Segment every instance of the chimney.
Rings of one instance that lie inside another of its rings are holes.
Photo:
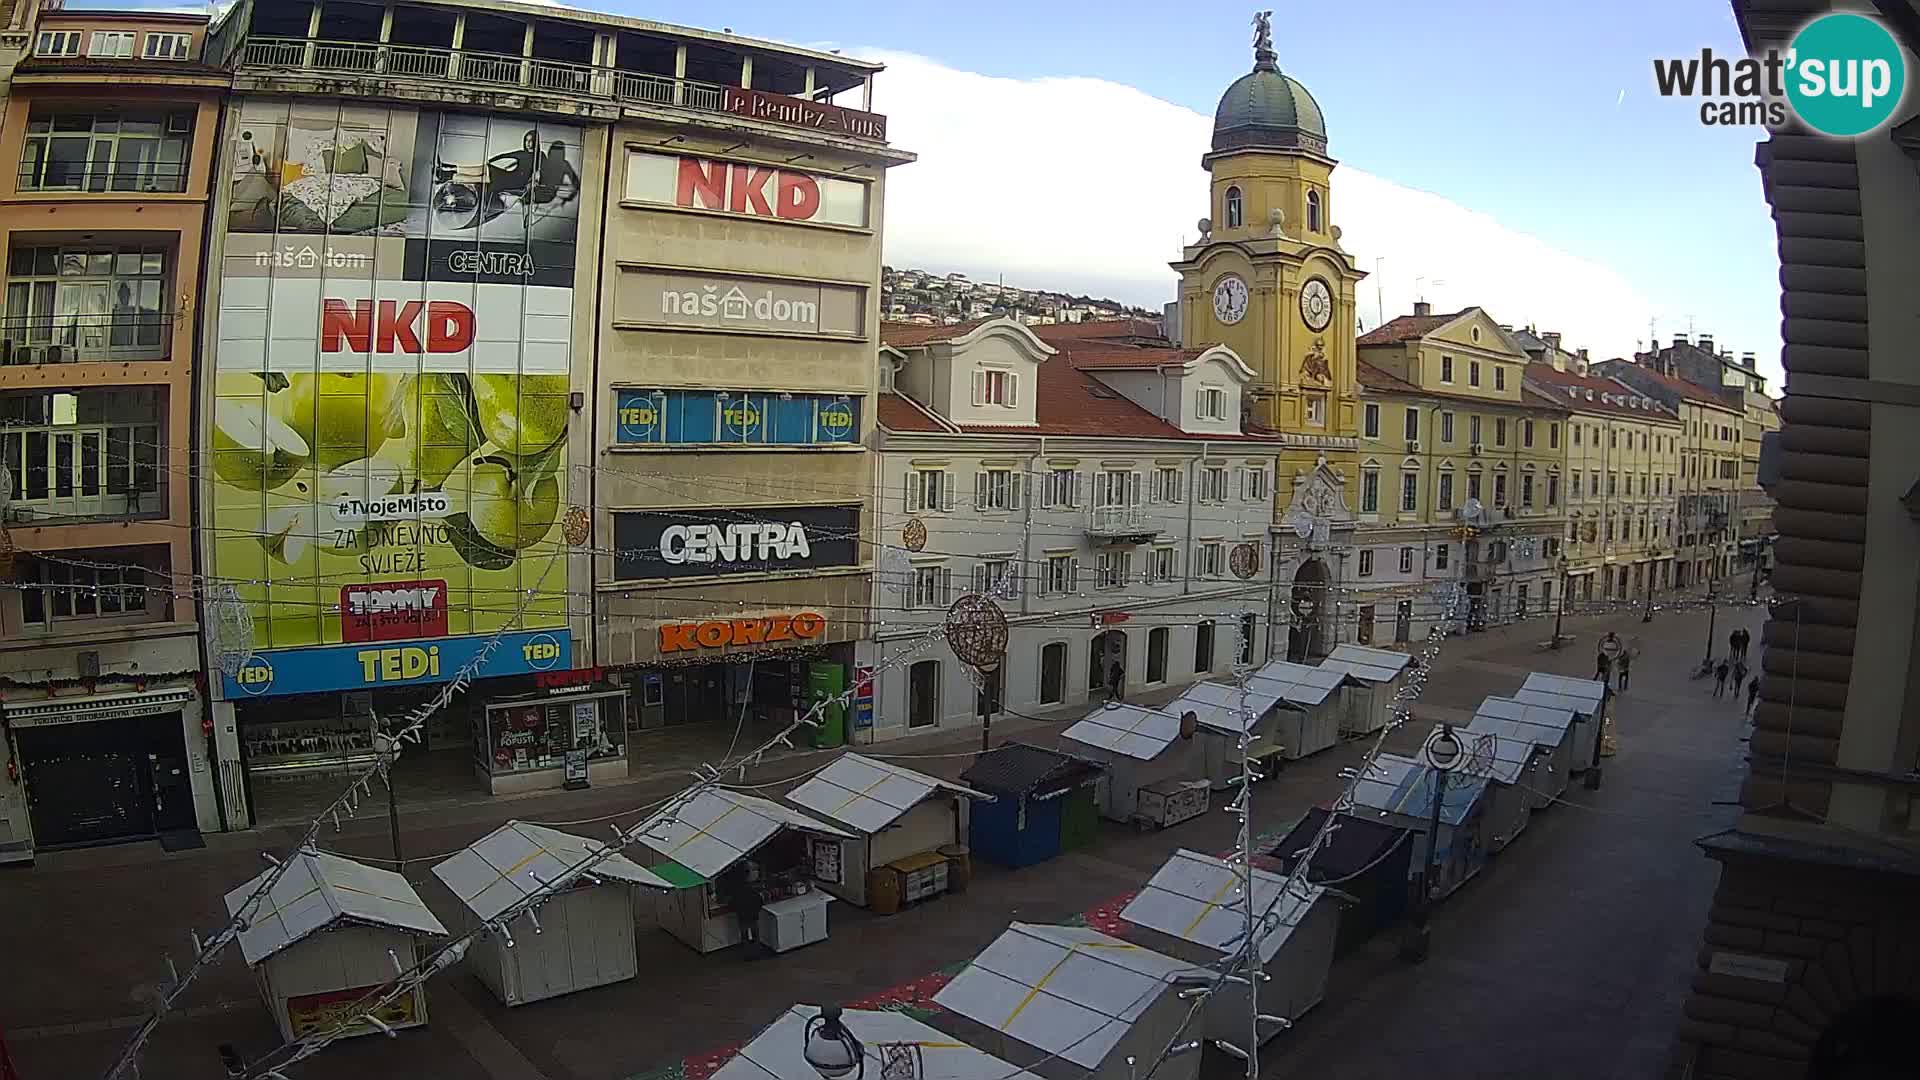
[[[1673,338],[1673,345],[1676,347],[1688,346],[1688,336],[1685,334],[1676,333]]]
[[[1715,354],[1714,340],[1710,334],[1700,334],[1697,340],[1697,347],[1703,351],[1711,354]]]
[[[1576,360],[1575,369],[1577,373],[1584,375],[1588,373],[1589,363],[1589,350],[1584,347],[1576,350],[1577,362]]]
[[[1426,301],[1415,301],[1413,307],[1413,313],[1415,317],[1430,316],[1432,313],[1431,304]]]
[[[1560,349],[1562,337],[1561,333],[1557,332],[1547,332],[1540,335],[1550,349],[1556,351]]]
[[[1752,371],[1755,367],[1755,353],[1751,351],[1746,351],[1741,354],[1740,362],[1742,367]]]

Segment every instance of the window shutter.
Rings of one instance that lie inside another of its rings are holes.
[[[983,470],[976,473],[975,498],[976,509],[983,510],[987,508],[989,497],[989,474]]]
[[[973,568],[972,583],[972,591],[976,593],[985,593],[988,588],[988,567],[984,564],[978,564]]]
[[[954,507],[954,496],[952,474],[942,469],[938,474],[939,478],[938,483],[939,508],[951,512]]]
[[[976,369],[972,374],[973,404],[977,407],[986,405],[986,371]]]
[[[939,570],[940,578],[940,602],[943,607],[951,604],[951,568],[943,567]]]
[[[1005,405],[1010,408],[1019,406],[1019,374],[1014,372],[1009,372],[1005,375],[1006,395]]]
[[[907,512],[911,513],[922,509],[922,474],[914,470],[909,470],[905,477],[904,505]]]
[[[1010,509],[1021,509],[1023,493],[1027,475],[1022,471],[1011,471],[1008,475],[1008,496]]]
[[[1141,504],[1142,474],[1138,471],[1133,471],[1128,474],[1127,506],[1136,506]]]

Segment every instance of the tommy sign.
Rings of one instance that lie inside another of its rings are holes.
[[[858,565],[859,508],[855,506],[684,510],[676,512],[619,512],[614,515],[616,578],[624,580],[741,574]]]
[[[865,228],[869,223],[869,189],[867,183],[769,165],[632,151],[628,152],[625,197],[630,202],[769,219],[777,221]]]

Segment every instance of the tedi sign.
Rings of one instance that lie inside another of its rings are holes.
[[[1832,13],[1813,19],[1796,34],[1787,51],[1729,60],[1703,48],[1699,56],[1653,60],[1656,88],[1662,97],[1701,98],[1700,121],[1708,126],[1784,126],[1790,110],[1812,130],[1835,137],[1856,137],[1874,131],[1890,119],[1904,96],[1907,74],[1902,50],[1886,27],[1871,17],[1852,13]]]

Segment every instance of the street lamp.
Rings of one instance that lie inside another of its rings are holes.
[[[1570,580],[1568,576],[1569,564],[1568,558],[1564,554],[1558,557],[1557,567],[1559,582],[1559,600],[1550,648],[1557,650],[1563,646],[1567,639],[1563,636],[1562,629]]]
[[[1653,599],[1657,565],[1660,555],[1658,548],[1649,548],[1649,560],[1647,564],[1647,576],[1645,582],[1645,606],[1642,623],[1650,623],[1653,619]]]
[[[808,1020],[803,1033],[803,1055],[808,1064],[825,1080],[846,1080],[849,1076],[864,1077],[864,1047],[840,1020],[843,1011],[837,1005],[822,1006],[818,1015]]]
[[[1429,949],[1429,916],[1433,903],[1434,883],[1439,873],[1438,841],[1447,775],[1462,763],[1465,753],[1464,746],[1450,724],[1444,722],[1428,736],[1418,756],[1430,769],[1433,789],[1426,856],[1420,879],[1420,886],[1408,933],[1401,950],[1403,959],[1416,964],[1425,960]]]

